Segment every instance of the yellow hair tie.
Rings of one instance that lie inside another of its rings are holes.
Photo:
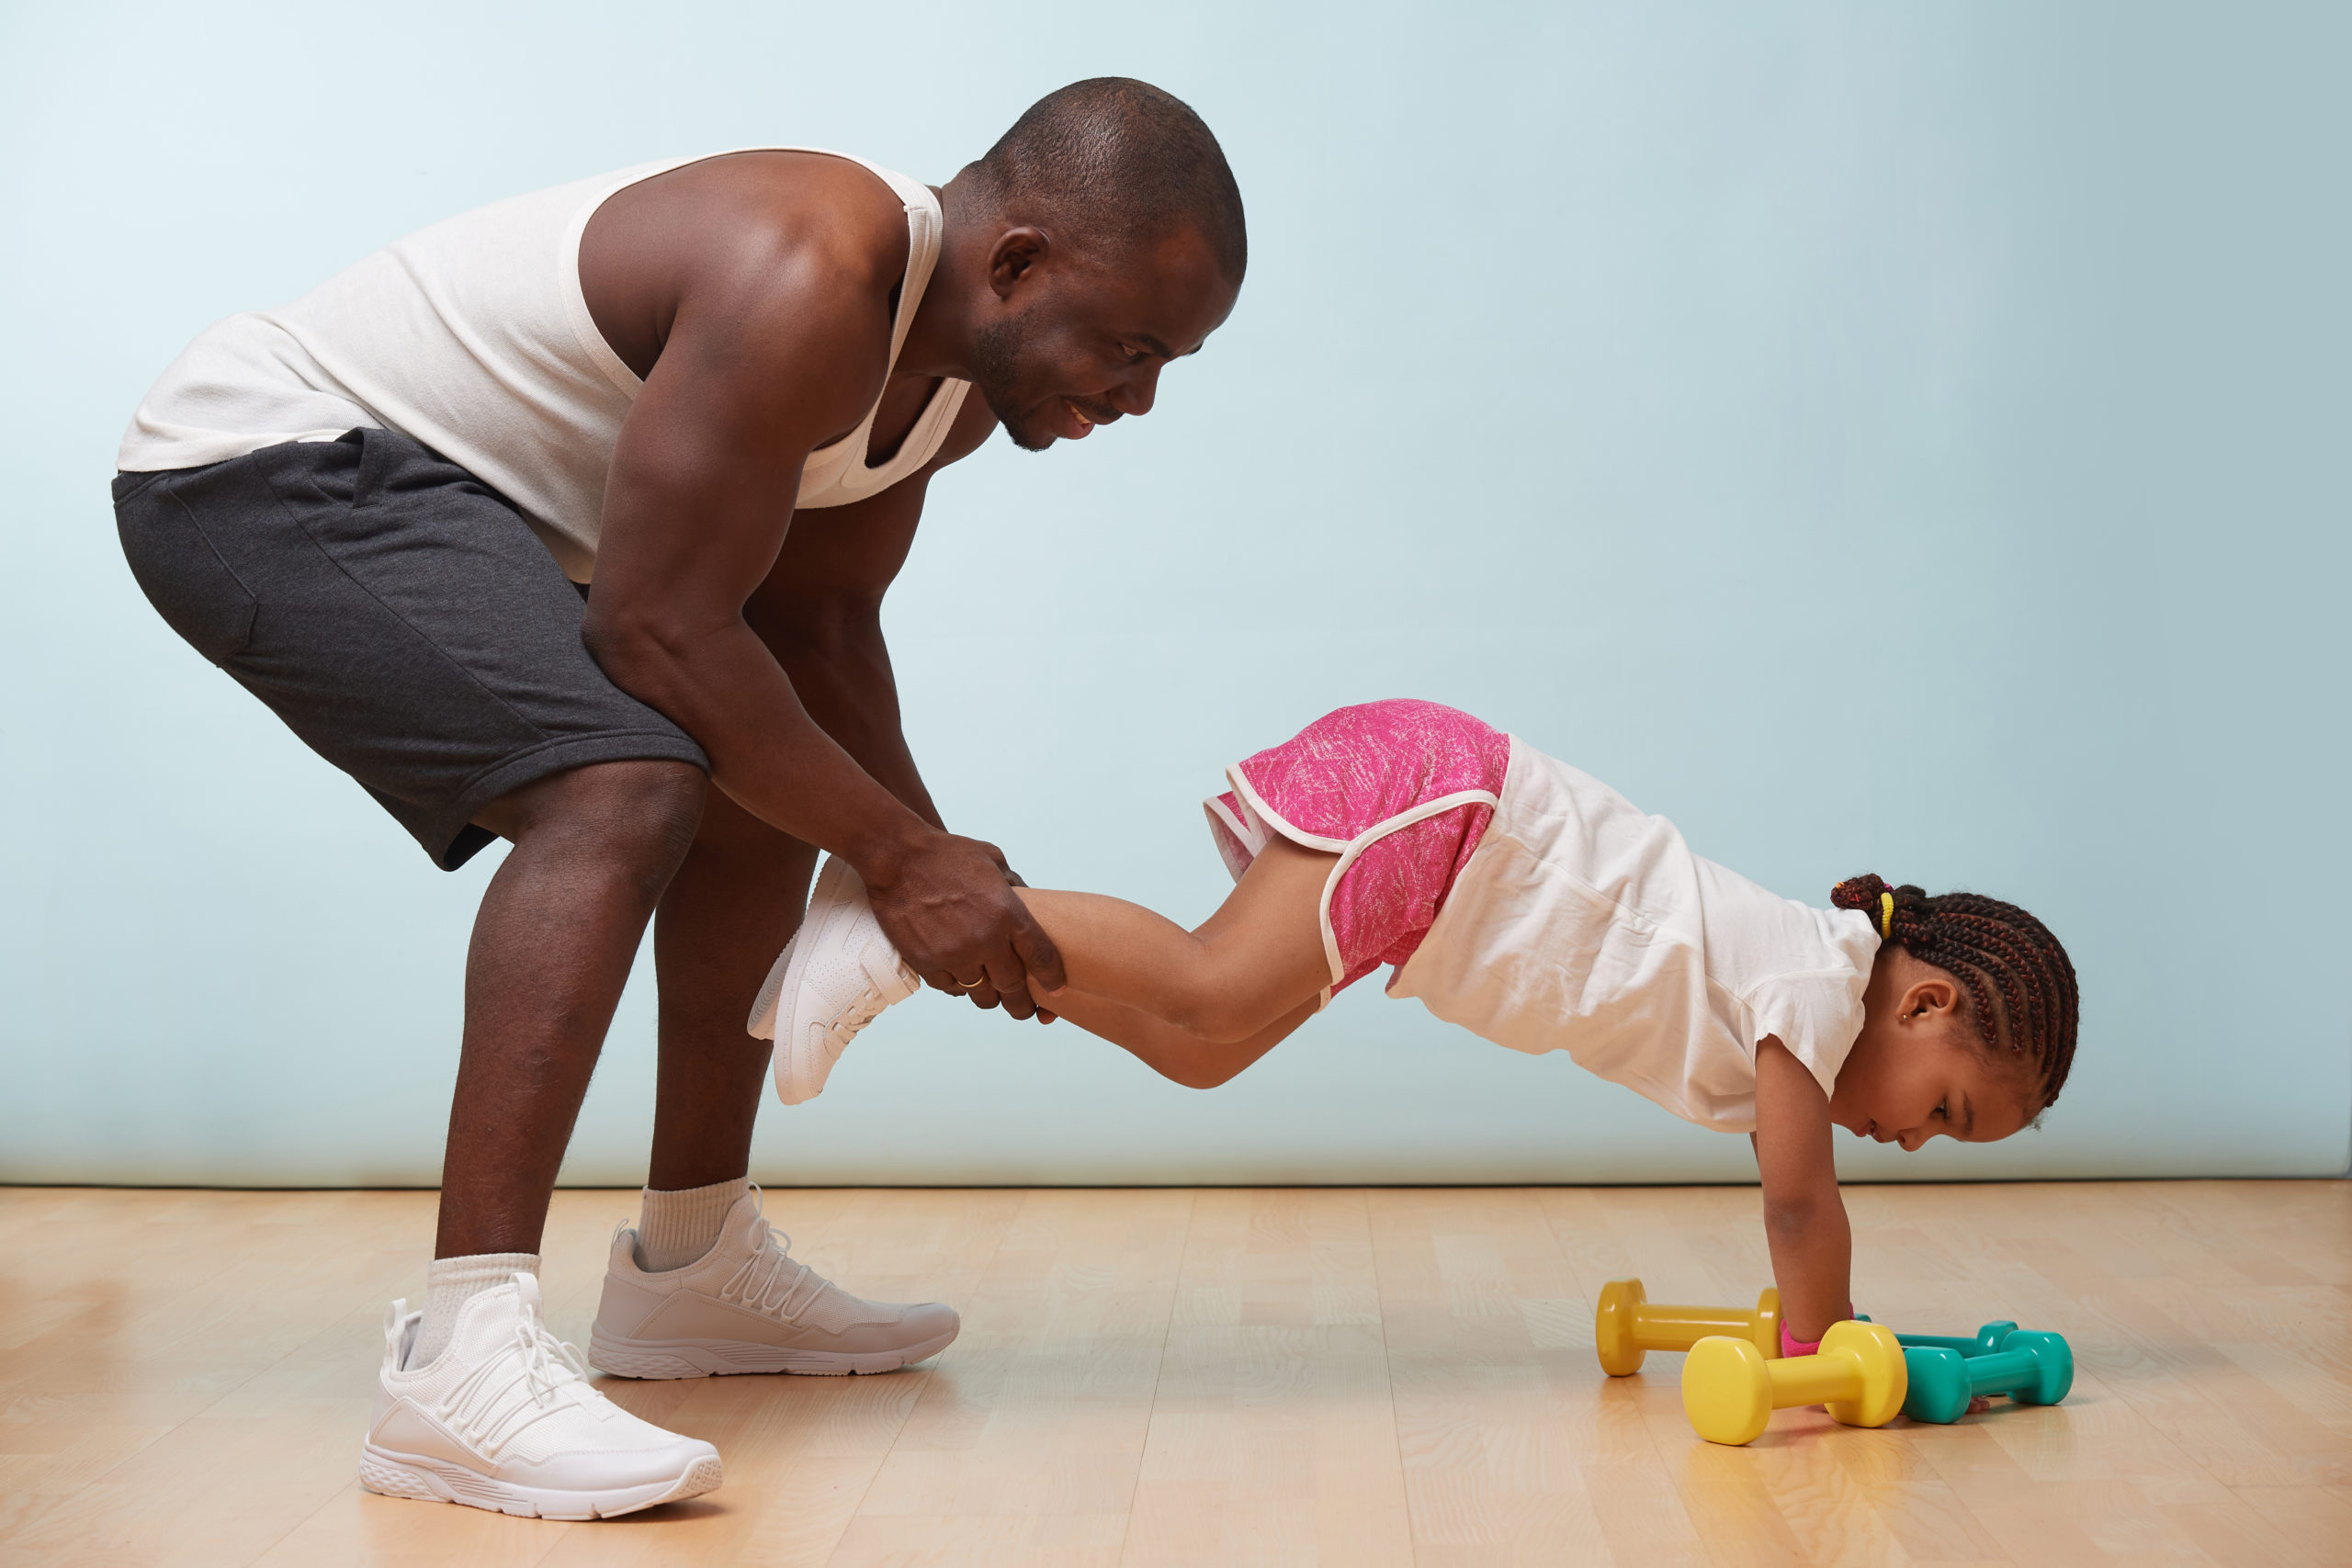
[[[1883,890],[1881,897],[1881,922],[1883,939],[1890,939],[1892,934],[1892,922],[1894,910],[1894,899],[1891,891]]]

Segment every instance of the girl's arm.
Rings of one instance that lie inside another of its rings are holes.
[[[1757,1131],[1752,1136],[1762,1183],[1766,1232],[1788,1332],[1793,1339],[1816,1342],[1831,1324],[1850,1316],[1850,1230],[1837,1182],[1827,1098],[1810,1071],[1776,1039],[1769,1036],[1757,1046]]]

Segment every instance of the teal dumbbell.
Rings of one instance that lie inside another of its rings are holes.
[[[2010,1321],[1998,1321],[1984,1325],[1973,1337],[1897,1334],[1898,1342],[1906,1348],[1932,1348],[1952,1351],[1967,1359],[1997,1353],[2009,1333],[2018,1332],[2018,1325]]]
[[[1897,1333],[1897,1341],[1905,1348],[1934,1348],[1951,1350],[1967,1359],[1997,1352],[2007,1335],[2018,1330],[2017,1323],[2005,1320],[1985,1324],[1971,1337],[1944,1337]],[[1855,1321],[1872,1322],[1868,1315],[1857,1314]]]
[[[1936,1346],[1905,1348],[1908,1383],[1903,1413],[1913,1421],[1948,1425],[1964,1414],[1973,1395],[2006,1394],[2018,1404],[2043,1405],[2059,1404],[2070,1391],[2074,1367],[2070,1348],[2063,1337],[2053,1333],[2011,1331],[1993,1353],[1973,1356]]]

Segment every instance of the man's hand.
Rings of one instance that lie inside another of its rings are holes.
[[[985,986],[967,993],[976,1005],[986,1010],[999,1006],[1001,998],[992,987]],[[1026,888],[1029,885],[1004,860],[1001,851],[989,844],[989,849],[994,853],[1009,886],[1014,888]],[[1035,1019],[1044,1026],[1055,1022],[1058,1015],[1045,1007],[1035,1005],[1031,996]],[[1057,949],[1056,958],[1058,964],[1059,956]]]
[[[876,918],[910,967],[936,990],[972,998],[981,1007],[1001,1006],[1018,1020],[1039,1014],[1028,989],[1033,976],[1044,989],[1059,989],[1065,983],[1062,961],[1053,943],[1013,892],[1014,879],[995,845],[941,832],[927,849],[888,871],[865,876]]]

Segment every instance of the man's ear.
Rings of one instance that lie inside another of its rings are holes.
[[[1043,231],[1025,225],[1009,229],[1001,233],[989,251],[988,277],[992,289],[1000,299],[1009,299],[1018,288],[1027,280],[1050,250],[1050,242]]]

